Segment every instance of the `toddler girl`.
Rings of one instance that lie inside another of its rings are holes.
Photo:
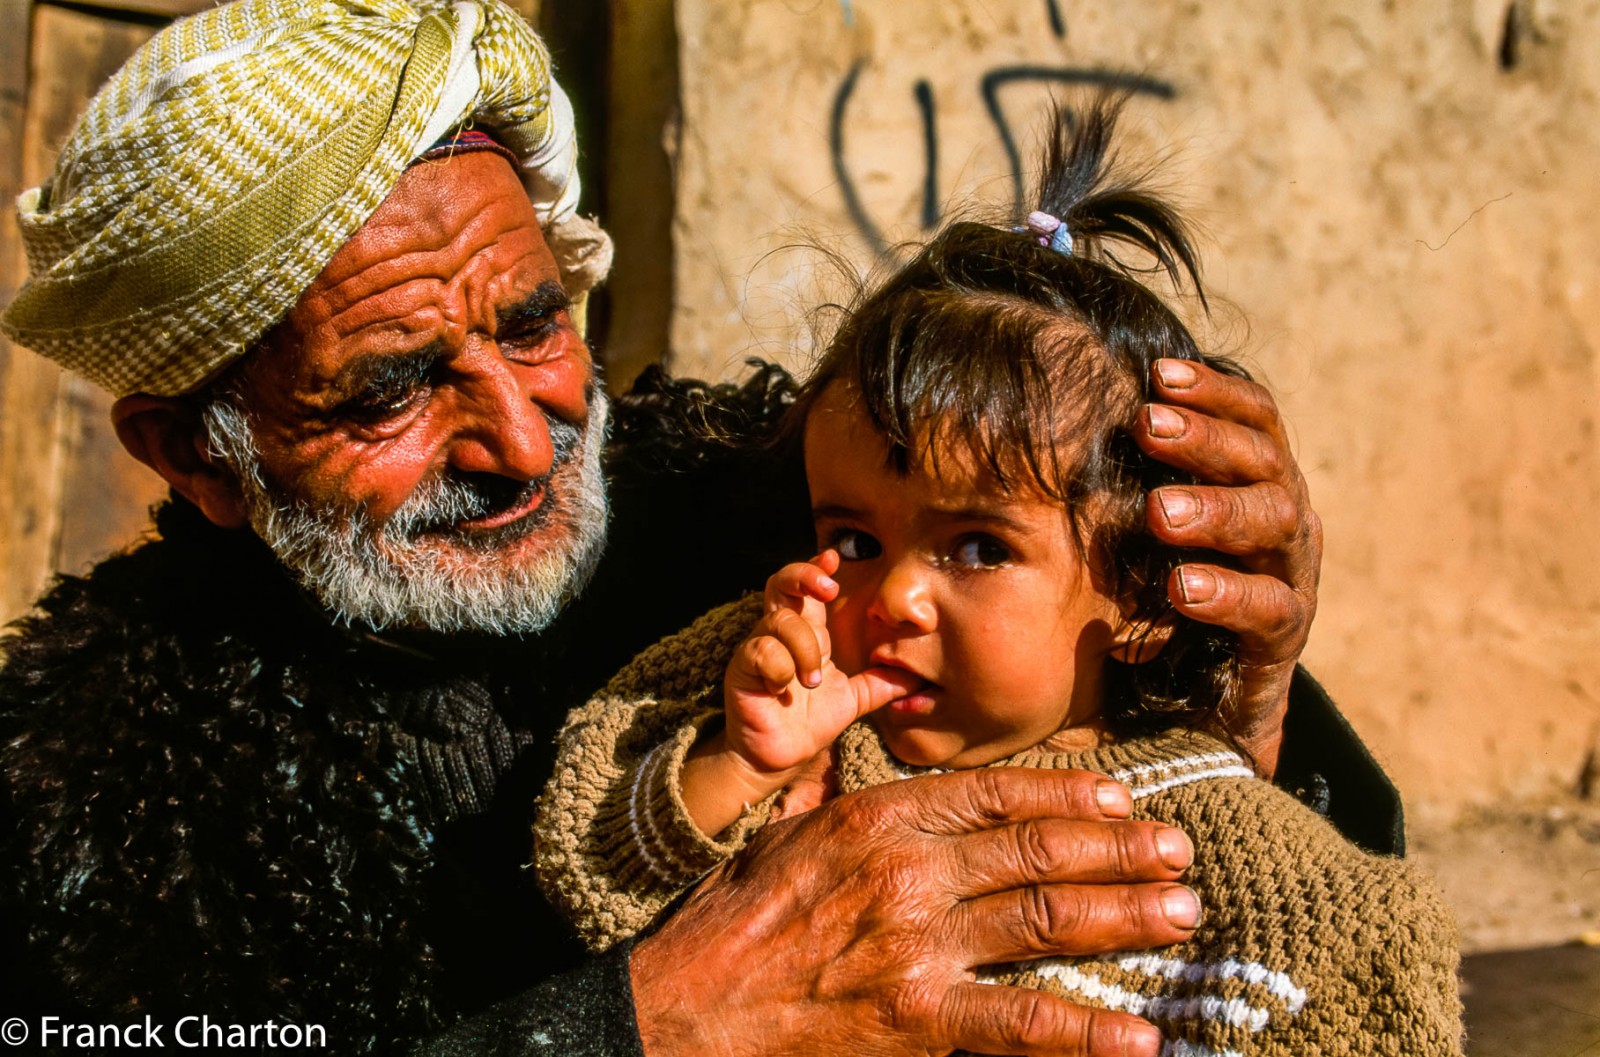
[[[1188,941],[1165,951],[998,966],[985,978],[1141,1015],[1163,1028],[1169,1054],[1459,1053],[1453,926],[1429,886],[1401,861],[1364,855],[1306,807],[1254,776],[1250,763],[1207,729],[1229,701],[1237,666],[1228,633],[1177,617],[1166,592],[1169,572],[1186,557],[1142,532],[1144,495],[1175,473],[1142,453],[1129,434],[1152,371],[1184,372],[1187,360],[1237,370],[1200,350],[1178,318],[1111,253],[1117,243],[1199,288],[1197,262],[1182,223],[1162,201],[1109,175],[1114,106],[1101,104],[1075,122],[1059,120],[1046,157],[1038,210],[1019,229],[952,223],[853,310],[795,403],[820,555],[777,571],[763,595],[727,605],[645,652],[568,722],[556,771],[540,804],[536,855],[542,884],[593,946],[604,947],[643,928],[679,891],[737,850],[804,768],[826,759],[843,793],[931,769],[1002,765],[1100,770],[1132,788],[1136,815],[1185,829],[1197,847],[1189,879],[1206,913]]]

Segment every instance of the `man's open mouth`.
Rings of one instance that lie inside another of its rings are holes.
[[[485,515],[456,522],[451,528],[463,532],[473,532],[494,530],[521,520],[538,511],[543,504],[546,496],[547,478],[529,484],[511,505]]]

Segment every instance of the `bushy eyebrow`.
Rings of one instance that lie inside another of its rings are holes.
[[[430,372],[438,361],[447,354],[443,340],[436,339],[418,349],[398,354],[375,354],[360,356],[348,362],[340,371],[336,379],[334,390],[348,398],[372,391],[395,391],[416,384]]]
[[[496,331],[514,333],[533,324],[544,322],[557,313],[570,308],[571,299],[558,281],[546,280],[538,285],[531,294],[518,303],[496,309]]]

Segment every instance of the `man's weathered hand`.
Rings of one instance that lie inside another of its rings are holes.
[[[1200,914],[1193,892],[1174,881],[1193,856],[1187,836],[1157,823],[1125,821],[1132,802],[1125,787],[1088,772],[981,769],[912,779],[847,795],[763,829],[743,853],[713,873],[658,931],[637,943],[631,963],[639,1028],[648,1057],[806,1054],[932,1055],[955,1049],[1046,1057],[1156,1057],[1161,1036],[1139,1017],[1079,1007],[1039,991],[979,984],[973,974],[983,966],[1050,955],[1095,953],[1168,944],[1189,938]]]
[[[1153,491],[1146,511],[1149,528],[1158,538],[1180,546],[1212,549],[1236,557],[1241,568],[1190,562],[1175,570],[1167,586],[1173,603],[1188,617],[1238,632],[1243,685],[1238,709],[1227,718],[1231,731],[1268,776],[1276,769],[1290,682],[1316,611],[1323,534],[1272,396],[1261,386],[1188,361],[1161,359],[1153,370],[1153,393],[1164,402],[1148,405],[1134,434],[1141,448],[1163,462],[1190,472],[1208,484],[1167,486]]]

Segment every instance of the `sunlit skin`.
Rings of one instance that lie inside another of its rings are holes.
[[[682,771],[682,795],[690,816],[710,834],[738,819],[742,807],[784,787],[819,757],[848,724],[868,715],[897,759],[915,766],[959,769],[982,766],[1035,747],[1067,752],[1095,747],[1105,738],[1101,717],[1102,673],[1106,657],[1124,652],[1132,628],[1091,574],[1063,505],[1032,489],[1005,490],[952,438],[937,438],[938,456],[900,472],[890,463],[888,445],[847,389],[836,386],[825,392],[807,417],[804,438],[806,468],[819,549],[817,558],[784,567],[767,582],[765,615],[732,659],[724,683],[725,728],[694,748]]]
[[[935,469],[926,459],[903,475],[888,463],[887,445],[845,390],[828,391],[808,418],[805,435],[806,466],[819,545],[839,552],[838,593],[828,605],[827,623],[834,663],[846,673],[889,666],[913,673],[924,685],[872,715],[891,752],[907,764],[953,768],[981,766],[1038,745],[1069,726],[1091,736],[1100,714],[1101,670],[1121,624],[1116,604],[1096,587],[1074,541],[1064,506],[1033,490],[1007,493],[948,444]]]
[[[265,477],[280,491],[331,509],[360,509],[380,525],[426,480],[451,470],[528,482],[550,472],[553,454],[547,415],[583,426],[594,378],[589,351],[572,323],[556,265],[510,163],[486,151],[416,165],[407,171],[376,213],[336,254],[247,368],[246,383]],[[545,494],[538,491],[507,508],[455,527],[464,532],[499,530],[535,512]],[[548,537],[535,532],[505,545],[505,553],[548,545]]]

